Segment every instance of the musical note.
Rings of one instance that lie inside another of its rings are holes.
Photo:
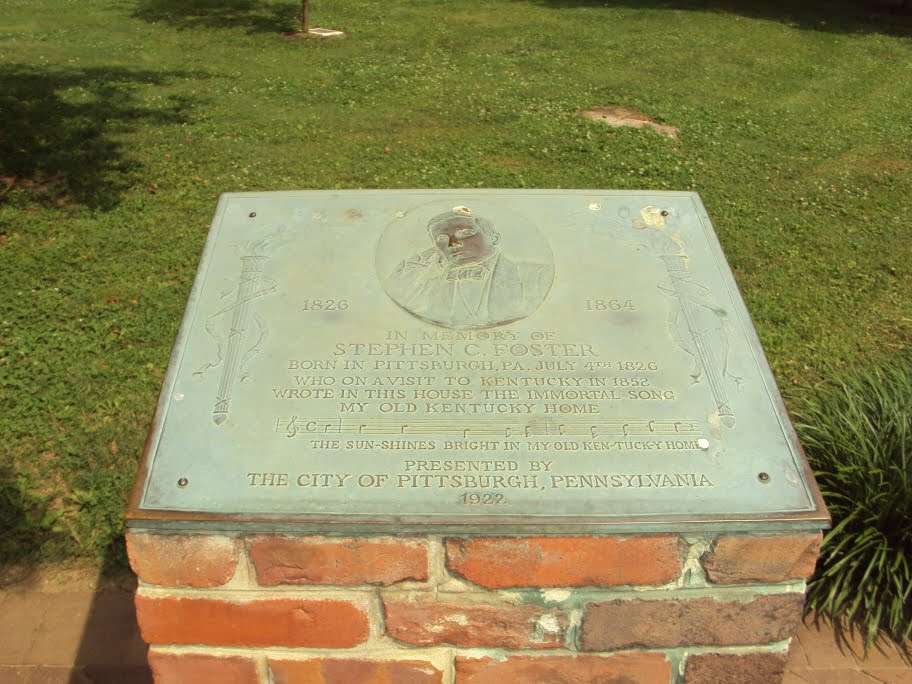
[[[566,434],[565,430],[565,426],[562,424],[558,426],[558,429],[559,435],[563,435],[562,436]]]
[[[363,436],[364,432],[364,428],[368,427],[364,423],[360,423],[362,424],[358,426],[358,434]]]
[[[403,424],[401,427],[400,434],[404,435],[406,434],[406,430],[410,427],[406,424]]]
[[[655,422],[656,421],[650,420],[647,425],[648,428],[651,434],[655,432]]]
[[[599,436],[599,432],[598,431],[597,426],[593,425],[590,427],[591,433],[591,435],[593,439],[597,438]]]
[[[298,432],[298,430],[296,426],[297,416],[292,416],[287,425],[286,430],[286,438],[292,438],[296,436]]]
[[[529,424],[526,424],[524,428],[525,437],[527,438],[531,436],[531,427],[533,427]]]
[[[630,432],[629,431],[629,425],[628,423],[624,423],[622,427],[623,434],[625,437],[629,436]]]
[[[506,427],[505,430],[505,438],[509,440],[512,436],[512,428],[510,427]]]
[[[681,423],[676,421],[675,423],[674,421],[674,429],[676,434],[680,432],[680,427]]]

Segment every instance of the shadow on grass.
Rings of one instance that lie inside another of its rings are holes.
[[[0,65],[0,203],[15,191],[25,191],[31,198],[63,204],[74,203],[105,210],[116,205],[122,193],[134,182],[139,163],[129,157],[117,136],[141,125],[181,123],[190,104],[185,98],[173,98],[151,105],[141,103],[140,96],[142,86],[157,85],[187,74],[154,72],[117,67],[84,69],[60,68],[40,69],[25,65]]]
[[[54,520],[47,499],[35,493],[33,485],[26,476],[18,474],[6,466],[0,466],[0,548],[0,587],[20,581],[22,573],[27,574],[30,564],[36,560],[44,544],[51,539]]]
[[[633,9],[668,10],[678,10],[729,14],[749,18],[773,21],[790,25],[805,30],[840,33],[878,33],[897,36],[912,36],[912,0],[894,0],[809,0],[787,3],[780,0],[519,0],[553,8],[596,7],[621,7]]]
[[[207,28],[244,28],[249,33],[280,33],[296,28],[299,20],[301,6],[299,2],[269,2],[269,0],[140,0],[132,17],[153,23],[162,22],[180,29]]]

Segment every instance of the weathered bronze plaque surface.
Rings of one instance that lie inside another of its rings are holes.
[[[278,529],[401,530],[411,529],[539,531],[763,527],[820,528],[827,518],[746,312],[698,195],[690,193],[582,191],[454,191],[446,190],[228,194],[220,201],[168,371],[128,517],[131,526],[241,527],[265,522]]]

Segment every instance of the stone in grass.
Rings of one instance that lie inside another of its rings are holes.
[[[345,36],[344,32],[340,30],[321,28],[311,28],[306,32],[291,32],[283,34],[285,40],[298,40],[310,38],[318,39],[335,38],[339,38]]]
[[[602,122],[614,127],[627,127],[638,128],[649,127],[675,140],[679,140],[677,127],[659,123],[653,119],[633,109],[612,105],[597,105],[580,113],[585,117]]]

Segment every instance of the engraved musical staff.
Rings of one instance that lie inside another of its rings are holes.
[[[458,423],[434,418],[411,418],[408,424],[389,419],[306,418],[293,416],[276,419],[275,432],[291,437],[320,434],[387,435],[438,435],[462,438],[522,434],[526,437],[559,437],[582,436],[592,438],[631,437],[653,435],[701,435],[698,422],[694,420],[653,420],[625,418],[599,421],[557,422],[542,419],[525,422],[513,422],[489,420],[463,420]]]

